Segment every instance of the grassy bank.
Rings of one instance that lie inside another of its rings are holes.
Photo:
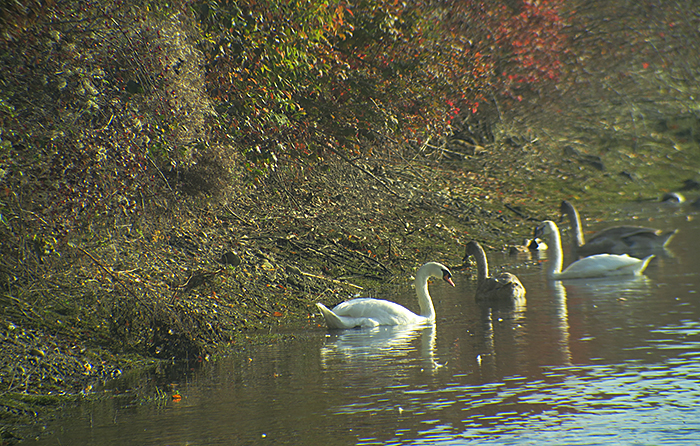
[[[0,443],[14,443],[56,408],[101,395],[104,388],[139,389],[138,376],[167,376],[169,367],[190,369],[234,350],[274,340],[279,328],[320,328],[315,302],[333,305],[359,293],[380,297],[400,285],[426,260],[460,267],[465,242],[476,238],[488,251],[501,251],[530,237],[536,221],[557,217],[560,199],[574,200],[584,217],[607,220],[618,203],[656,200],[699,179],[700,151],[690,75],[667,92],[656,87],[666,81],[654,72],[613,65],[602,84],[616,92],[608,102],[587,75],[595,70],[571,62],[524,85],[500,84],[499,56],[512,63],[505,44],[499,53],[486,25],[481,41],[434,29],[410,3],[394,4],[391,20],[380,20],[383,8],[327,8],[310,23],[301,2],[253,2],[247,6],[276,9],[256,14],[234,2],[94,2],[87,4],[30,1],[2,8],[0,69]],[[590,101],[581,114],[565,91]],[[529,35],[538,21],[517,21]],[[297,32],[286,32],[269,17],[277,17]],[[304,14],[291,24],[286,6]],[[646,85],[635,97],[623,92]],[[626,96],[630,114],[616,100]],[[598,51],[594,41],[583,54]],[[700,190],[683,191],[693,199]]]
[[[585,151],[531,142],[520,147],[490,145],[481,155],[459,157],[439,150],[413,157],[399,156],[323,164],[311,171],[280,170],[257,184],[232,188],[223,196],[192,199],[173,195],[168,212],[125,229],[101,228],[74,238],[72,255],[44,259],[51,269],[38,269],[29,284],[4,278],[2,340],[2,417],[4,441],[12,442],[17,426],[35,421],[36,415],[76,399],[75,395],[87,395],[113,379],[157,364],[198,363],[257,342],[269,342],[269,333],[286,326],[316,327],[321,323],[313,305],[318,301],[333,305],[359,292],[376,296],[403,282],[423,261],[436,260],[453,267],[462,264],[463,243],[475,238],[491,250],[501,250],[530,236],[535,221],[556,217],[559,201],[564,198],[580,203],[586,217],[604,219],[616,203],[641,200],[659,200],[665,191],[681,189],[685,179],[695,178],[700,166],[697,146]]]

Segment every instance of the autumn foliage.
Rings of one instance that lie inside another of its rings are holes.
[[[211,2],[200,4],[199,8],[209,62],[208,85],[219,112],[218,129],[246,154],[252,163],[273,163],[281,156],[298,160],[326,156],[329,152],[366,153],[389,140],[417,146],[430,137],[448,134],[456,117],[478,113],[480,103],[504,98],[522,100],[519,91],[533,85],[558,79],[561,66],[559,56],[565,49],[556,2],[523,3],[517,12],[498,2],[398,2],[377,0],[352,3],[307,1],[235,2]]]
[[[355,0],[183,0],[171,2],[36,0],[1,4],[0,15],[0,287],[25,287],[54,270],[69,271],[74,257],[97,264],[82,247],[88,242],[99,250],[120,240],[160,244],[201,206],[209,218],[209,205],[225,194],[267,183],[275,193],[285,184],[279,171],[308,172],[322,165],[352,163],[381,155],[383,159],[416,159],[428,148],[445,151],[450,140],[461,140],[473,147],[487,146],[494,152],[525,147],[502,130],[514,126],[519,130],[600,139],[603,133],[634,141],[659,129],[664,115],[696,113],[699,54],[690,42],[698,41],[699,20],[680,2],[521,0]],[[130,316],[109,310],[113,329],[126,339],[135,319],[158,314],[135,308]],[[173,319],[166,315],[147,329],[167,336]],[[320,199],[297,184],[309,202]],[[307,180],[303,172],[295,180]]]
[[[559,78],[560,57],[566,50],[557,1],[518,3],[516,10],[502,2],[422,1],[406,3],[383,0],[344,2],[274,0],[270,1],[212,1],[175,4],[175,11],[153,4],[143,8],[132,2],[99,3],[35,2],[28,8],[5,9],[3,33],[4,59],[2,104],[5,183],[14,188],[19,174],[38,178],[31,185],[51,197],[52,212],[71,219],[121,209],[131,213],[138,205],[133,195],[141,187],[156,193],[160,188],[199,191],[213,190],[215,176],[224,181],[236,154],[244,155],[249,171],[258,174],[279,162],[310,163],[333,154],[352,156],[392,145],[418,147],[431,137],[444,137],[459,128],[459,123],[478,113],[480,104],[497,101],[521,101],[523,92]],[[27,91],[34,96],[33,106],[20,100]],[[44,44],[50,51],[37,51]]]
[[[427,145],[444,146],[446,138],[471,128],[469,122],[495,109],[509,114],[523,97],[559,80],[560,57],[566,51],[557,2],[422,0],[401,3],[393,0],[203,0],[170,2],[34,0],[2,4],[0,13],[0,290],[53,289],[33,300],[89,320],[123,348],[159,351],[172,339],[170,355],[198,351],[194,333],[205,325],[187,301],[176,298],[179,289],[210,275],[194,275],[184,258],[167,262],[162,253],[196,252],[188,236],[176,233],[201,210],[210,219],[209,203],[247,187],[268,181],[273,187],[284,183],[277,175],[281,169],[303,171],[334,162],[339,165],[378,155],[418,156]],[[493,141],[493,133],[470,132],[475,144]],[[23,312],[28,301],[15,299],[10,311]],[[225,335],[208,333],[202,337],[211,340]],[[302,199],[319,200],[311,192]]]

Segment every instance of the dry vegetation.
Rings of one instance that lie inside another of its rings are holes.
[[[284,325],[320,329],[313,303],[334,304],[358,292],[379,296],[388,286],[407,285],[405,278],[424,261],[435,260],[457,268],[462,264],[463,244],[471,238],[496,251],[530,236],[534,222],[553,215],[561,198],[586,197],[590,203],[653,199],[695,177],[700,164],[698,122],[694,101],[686,100],[693,88],[695,61],[676,40],[639,32],[635,45],[662,40],[685,61],[678,66],[656,53],[635,52],[624,68],[607,52],[609,71],[602,77],[590,75],[591,66],[576,60],[596,61],[590,26],[606,13],[596,7],[569,12],[567,23],[577,51],[565,54],[562,85],[510,86],[504,97],[480,98],[479,112],[454,113],[455,105],[436,107],[425,120],[444,118],[420,135],[411,126],[393,126],[403,104],[372,104],[379,119],[363,129],[354,118],[343,121],[348,127],[331,129],[341,96],[313,110],[320,115],[275,133],[251,135],[234,134],[245,126],[258,132],[273,121],[247,121],[225,110],[248,105],[222,99],[221,79],[211,80],[216,41],[207,33],[204,9],[161,9],[158,3],[111,2],[102,8],[62,8],[30,0],[23,8],[3,7],[0,64],[0,390],[2,442],[15,442],[13,422],[30,419],[38,402],[27,397],[79,393],[158,360],[192,363],[249,343],[251,335]],[[309,145],[272,163],[275,144],[292,146],[298,129]],[[628,29],[597,31],[608,52],[618,47]],[[367,108],[357,97],[345,98],[344,114]],[[626,24],[633,26],[635,14],[611,6]],[[384,78],[377,92],[389,96],[394,86]],[[678,10],[668,4],[663,17],[678,17]],[[650,64],[664,64],[658,71],[645,71]],[[692,16],[682,26],[694,32]],[[414,104],[419,113],[432,102]],[[400,55],[406,41],[392,49]],[[253,92],[268,100],[263,88]],[[662,25],[644,22],[647,30]],[[347,82],[365,85],[359,77]]]

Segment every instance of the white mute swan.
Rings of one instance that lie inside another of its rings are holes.
[[[668,231],[663,231],[651,228],[630,225],[608,227],[595,234],[585,243],[582,231],[580,217],[575,207],[569,202],[563,199],[560,209],[562,216],[567,215],[573,232],[573,249],[576,256],[581,257],[604,253],[617,254],[638,254],[660,249],[666,246],[678,230]]]
[[[489,274],[487,258],[483,249],[477,241],[470,241],[466,246],[465,263],[469,256],[475,257],[477,265],[477,286],[475,296],[476,301],[512,301],[518,303],[524,303],[526,290],[518,278],[514,275],[508,272],[504,272],[496,276],[490,277]]]
[[[454,287],[451,273],[444,265],[434,262],[430,262],[425,264],[418,270],[414,281],[421,311],[419,316],[402,306],[391,301],[369,298],[358,298],[338,304],[331,310],[320,303],[316,304],[324,317],[329,329],[340,329],[360,327],[373,327],[383,325],[432,324],[435,320],[435,313],[432,301],[428,291],[428,281],[429,277],[441,278]]]
[[[625,275],[641,275],[655,255],[650,255],[642,260],[626,255],[601,254],[590,256],[574,262],[562,272],[563,257],[560,234],[558,228],[553,221],[545,221],[535,229],[535,236],[548,237],[549,253],[549,262],[547,273],[548,277],[553,280],[603,277]]]

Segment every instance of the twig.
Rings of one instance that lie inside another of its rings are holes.
[[[226,210],[232,215],[243,223],[249,225],[253,225],[258,229],[260,229],[258,224],[256,223],[254,219],[250,220],[247,220],[240,216],[235,212],[232,210],[228,204],[224,204],[223,206],[225,210]]]
[[[390,150],[391,152],[396,154],[405,162],[409,169],[413,171],[413,173],[419,177],[424,181],[426,180],[417,169],[415,169],[411,163],[418,155],[423,150],[425,146],[424,144],[419,150],[411,161],[405,159],[404,155],[400,151]],[[395,146],[402,146],[405,144],[400,143],[395,139],[388,135],[384,135],[380,133],[375,130],[376,133],[392,142]],[[429,135],[425,143],[425,144],[429,143],[431,137]]]
[[[150,162],[159,174],[167,187],[173,195],[174,196],[176,196],[174,191],[170,185],[167,179],[161,170],[150,156],[146,155],[146,157]]]
[[[443,151],[441,152],[443,152],[454,156],[463,160],[467,160],[469,156],[462,153],[450,150],[444,147],[440,147],[436,149]]]
[[[541,220],[528,216],[527,216],[517,209],[513,207],[508,204],[503,204],[506,208],[527,221],[539,221]]]
[[[349,164],[372,178],[380,184],[390,193],[400,199],[406,199],[394,191],[385,183],[377,177],[371,172],[364,168],[356,164],[351,160],[341,153],[337,151],[331,146],[329,144],[329,150]]]
[[[292,266],[288,266],[287,269],[288,273],[291,273],[303,276],[310,277],[327,281],[337,284],[342,285],[346,285],[358,289],[362,290],[363,287],[347,282],[342,281],[313,274],[301,271],[299,268]]]
[[[389,269],[383,264],[376,259],[355,250],[351,250],[340,246],[333,238],[328,240],[339,249],[351,252],[355,255],[361,258],[366,261],[370,261],[382,268],[385,272],[390,273]]]
[[[153,315],[152,310],[146,304],[131,288],[124,284],[118,276],[109,268],[104,265],[97,259],[83,248],[76,246],[77,249],[86,255],[101,269],[109,275],[118,283],[124,287],[128,293],[136,299]]]

